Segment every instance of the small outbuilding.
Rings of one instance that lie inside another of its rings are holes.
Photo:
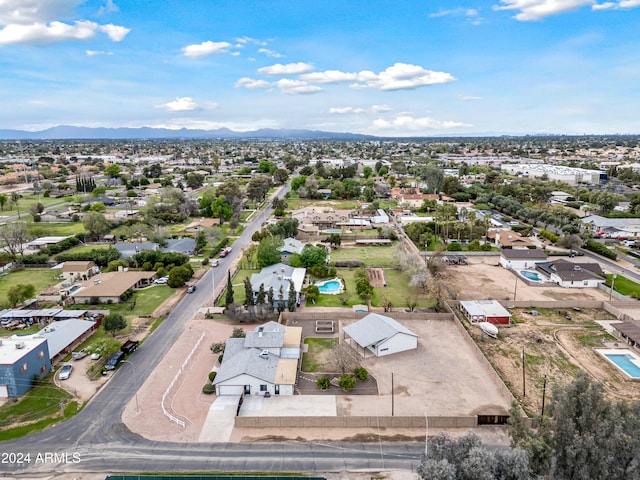
[[[460,311],[464,314],[471,323],[475,323],[488,322],[495,325],[509,325],[511,320],[511,313],[496,300],[471,300],[469,301],[460,301],[459,306]]]
[[[366,358],[367,353],[371,353],[377,357],[393,354],[417,348],[418,336],[414,333],[392,318],[375,313],[370,313],[357,322],[347,326],[343,329],[344,335],[344,340],[360,354]]]
[[[548,257],[544,250],[538,249],[510,249],[502,248],[500,254],[500,265],[507,269],[516,270],[523,270],[533,268],[540,262],[546,262]]]

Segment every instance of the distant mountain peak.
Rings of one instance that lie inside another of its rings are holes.
[[[168,139],[290,139],[309,139],[330,139],[359,140],[374,139],[378,137],[368,135],[299,129],[261,129],[244,132],[237,132],[224,127],[212,130],[193,129],[183,128],[176,130],[163,128],[143,127],[85,127],[61,125],[33,132],[21,130],[0,129],[0,140],[87,140],[100,139],[123,140],[137,139],[141,140]]]

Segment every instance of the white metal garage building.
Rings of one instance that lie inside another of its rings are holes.
[[[357,322],[348,326],[343,329],[344,335],[344,340],[364,357],[366,357],[368,352],[378,357],[413,349],[417,348],[418,336],[395,320],[389,317],[375,313],[370,313]]]

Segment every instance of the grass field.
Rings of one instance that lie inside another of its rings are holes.
[[[382,305],[384,297],[387,296],[395,309],[406,307],[406,296],[415,296],[417,303],[417,308],[429,308],[435,306],[435,300],[424,295],[412,287],[409,287],[409,276],[399,271],[392,269],[385,269],[384,271],[387,287],[375,288],[373,297],[371,301],[372,306],[377,307]],[[316,301],[315,305],[309,306],[336,307],[350,307],[364,302],[357,294],[355,288],[356,281],[355,277],[357,269],[337,269],[337,277],[342,278],[346,285],[345,293],[349,296],[345,305],[342,301],[339,295],[335,295],[321,294]]]
[[[36,237],[47,236],[67,236],[85,232],[84,225],[80,222],[62,222],[58,223],[52,222],[39,222],[37,223],[28,223],[28,229],[30,234]]]
[[[63,253],[74,253],[72,254],[79,253],[94,250],[108,249],[112,247],[112,245],[96,244],[85,244],[87,245],[82,245],[68,250]]]
[[[33,284],[37,293],[49,286],[60,282],[54,279],[59,272],[55,270],[47,269],[25,269],[27,270],[14,271],[4,276],[0,277],[0,304],[4,303],[7,297],[7,293],[10,287],[17,284]]]
[[[71,395],[53,384],[53,373],[49,375],[40,381],[24,395],[20,399],[17,403],[9,402],[0,408],[0,441],[8,440],[21,437],[35,431],[41,430],[47,426],[62,420],[60,413],[60,405],[62,401],[71,408],[75,405],[74,412],[78,405],[74,402],[69,403]],[[24,424],[19,427],[11,429],[5,428],[9,425]]]
[[[69,306],[70,309],[84,309],[88,308],[97,309],[108,310],[112,313],[119,313],[125,316],[151,315],[156,308],[160,306],[163,302],[174,294],[177,291],[165,285],[155,285],[155,286],[135,291],[132,297],[124,303],[116,304],[102,304],[93,306],[78,304]]]
[[[640,284],[637,283],[623,276],[618,274],[616,277],[614,284],[614,290],[619,293],[626,296],[630,296],[634,298],[640,298]],[[605,285],[611,287],[612,278],[612,274],[607,274],[606,276],[607,280]]]
[[[353,260],[356,259],[362,261],[368,266],[377,266],[384,267],[397,265],[397,260],[395,260],[393,253],[394,246],[369,246],[367,247],[346,247],[333,250],[330,255],[331,263],[339,261]]]
[[[326,372],[330,370],[330,366],[328,360],[328,354],[338,343],[338,338],[305,338],[304,343],[308,345],[308,352],[303,354],[301,369],[304,372],[312,373],[317,371]]]
[[[31,205],[39,203],[43,204],[45,208],[63,203],[70,200],[72,197],[57,198],[32,195],[28,195],[26,196],[22,196],[18,203],[18,207],[21,217],[24,215],[29,215],[29,209]],[[0,216],[7,216],[16,215],[19,211],[15,208],[15,204],[9,200],[4,206],[4,210],[0,211]]]

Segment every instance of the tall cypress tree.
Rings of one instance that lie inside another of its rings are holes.
[[[234,303],[234,296],[233,287],[231,281],[230,270],[228,273],[227,286],[226,290],[225,303],[227,307],[233,303]]]

